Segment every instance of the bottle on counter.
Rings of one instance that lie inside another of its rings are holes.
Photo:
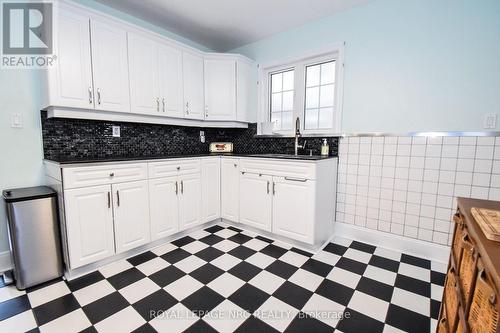
[[[321,156],[328,156],[329,154],[329,147],[326,137],[324,140],[323,138],[323,143],[321,147]]]

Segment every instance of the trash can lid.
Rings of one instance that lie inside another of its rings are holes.
[[[52,197],[56,196],[56,192],[52,189],[46,186],[36,186],[38,187],[21,188],[4,190],[2,193],[4,201],[8,203],[38,199]]]

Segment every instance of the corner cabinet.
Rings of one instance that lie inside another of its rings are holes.
[[[240,167],[239,169],[240,162],[238,158],[222,158],[221,163],[221,217],[235,222],[239,222],[239,210],[240,204],[239,200],[240,190]]]
[[[46,74],[47,87],[43,107],[48,110],[48,117],[82,118],[102,120],[218,127],[247,127],[246,123],[256,121],[256,108],[251,105],[256,98],[256,81],[251,78],[256,70],[249,59],[237,54],[221,54],[200,51],[139,27],[82,7],[62,1],[54,18],[58,27],[56,33],[54,53],[56,57],[55,64],[49,68]]]
[[[240,223],[245,224],[268,231],[272,231],[272,176],[269,176],[260,174],[242,173],[239,186],[240,188],[239,198],[240,216]]]

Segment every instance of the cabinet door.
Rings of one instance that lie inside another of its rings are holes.
[[[272,205],[272,177],[263,175],[245,173],[241,175],[240,180],[240,222],[258,228],[269,231],[271,231]]]
[[[94,105],[91,60],[91,52],[89,28],[89,17],[61,9],[57,17],[58,23],[58,28],[55,32],[57,35],[55,48],[57,57],[56,65],[48,70],[49,76],[50,105],[62,106],[69,107],[93,109]]]
[[[64,193],[64,197],[66,216],[66,226],[68,241],[68,248],[70,264],[70,268],[73,269],[109,257],[115,253],[114,242],[113,219],[113,215],[111,199],[111,186],[107,185],[105,186],[99,186],[67,190]]]
[[[202,223],[201,216],[201,183],[200,174],[192,174],[179,177],[179,225],[181,230],[189,228]]]
[[[218,59],[205,59],[204,65],[205,101],[205,119],[212,120],[229,120],[236,121],[236,63],[234,60]]]
[[[131,113],[156,114],[160,114],[160,101],[158,85],[157,45],[154,41],[148,39],[138,34],[128,33],[128,59],[130,95]]]
[[[204,64],[202,56],[191,53],[183,52],[183,76],[184,98],[184,117],[194,119],[204,119],[204,70],[203,68]]]
[[[204,159],[201,160],[202,193],[202,203],[203,221],[208,222],[220,218],[220,157]]]
[[[239,192],[240,194],[239,186],[240,180],[239,163],[238,159],[221,158],[221,217],[234,222],[239,222]]]
[[[95,108],[99,110],[123,112],[130,112],[129,87],[129,79],[127,63],[127,36],[125,30],[112,24],[108,24],[97,20],[91,20],[91,27],[92,49],[92,60],[95,96],[96,103]]]
[[[313,242],[314,220],[315,182],[310,180],[290,179],[279,177],[273,177],[274,184],[273,207],[273,232],[296,240],[311,243]]]
[[[172,117],[183,117],[183,95],[182,84],[183,80],[182,73],[182,51],[166,45],[158,45],[158,62],[159,84],[160,109],[164,115]]]
[[[112,186],[114,198],[114,211],[116,252],[118,253],[126,251],[147,243],[150,241],[150,227],[149,204],[148,185],[147,181],[133,182],[114,184]]]
[[[156,240],[165,237],[178,231],[178,181],[177,177],[170,177],[166,178],[154,179],[149,180],[150,206],[151,228],[151,236],[152,240]]]
[[[255,83],[256,79],[253,74],[254,70],[251,63],[242,60],[238,60],[237,63],[237,119],[238,121],[247,122],[256,122],[256,112],[251,112],[256,109],[256,105],[252,105],[255,99],[251,98],[256,92],[257,87]]]

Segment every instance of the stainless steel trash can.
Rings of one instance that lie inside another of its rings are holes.
[[[63,273],[60,239],[57,210],[57,193],[48,187],[40,186],[41,187],[23,188],[3,191],[3,196],[7,209],[10,242],[14,267],[14,277],[16,281],[16,287],[21,290],[60,277]]]

